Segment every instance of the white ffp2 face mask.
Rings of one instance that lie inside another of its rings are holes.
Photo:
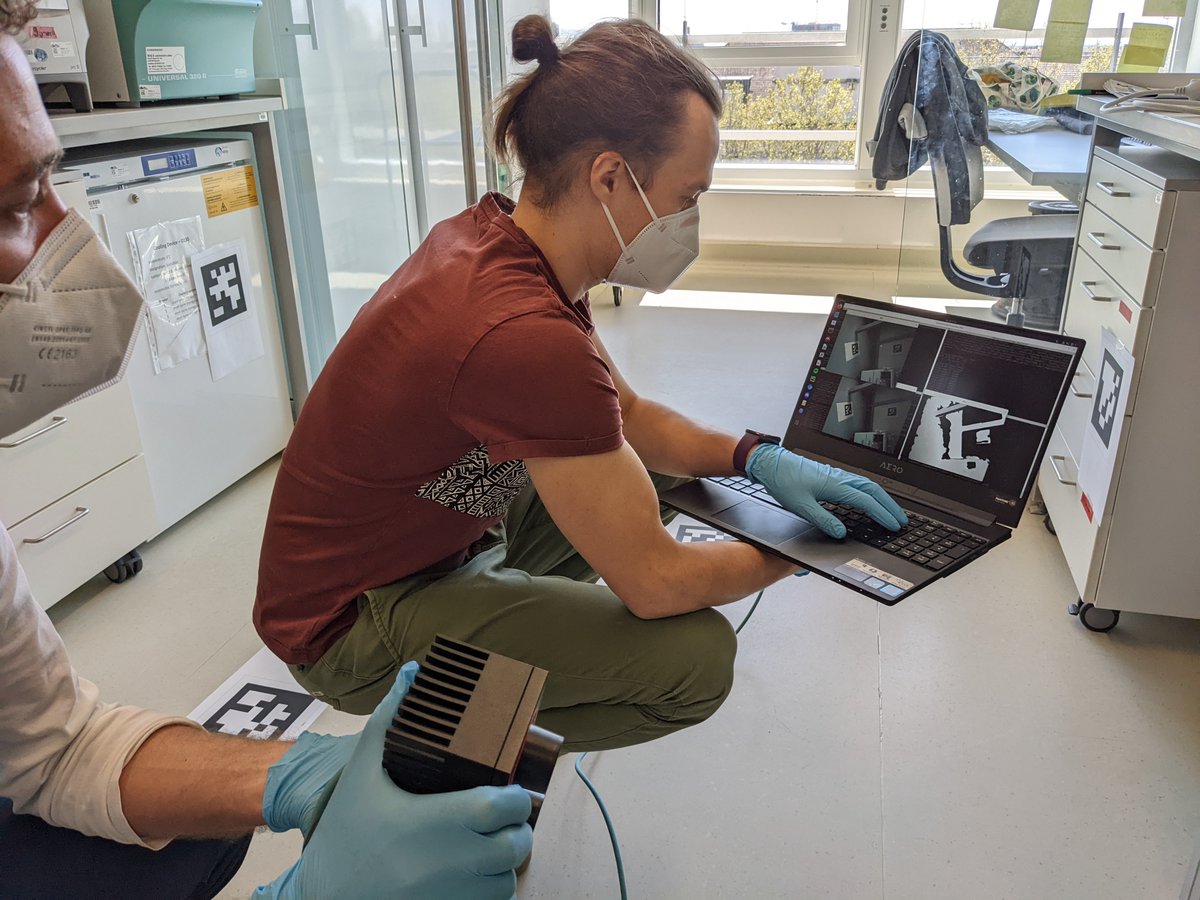
[[[128,364],[141,315],[143,301],[135,286],[87,223],[73,209],[45,240],[27,267],[12,284],[0,283],[0,436],[8,436],[69,402],[93,394],[119,380]]]
[[[699,254],[699,209],[692,207],[661,218],[656,214],[631,169],[629,174],[652,220],[627,246],[606,203],[601,205],[622,252],[606,280],[609,284],[642,289],[655,293],[664,293],[692,264]]]

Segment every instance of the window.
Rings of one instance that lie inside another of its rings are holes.
[[[844,47],[848,44],[851,0],[802,0],[798,2],[767,0],[738,4],[720,0],[663,0],[659,5],[660,29],[695,50],[745,50],[750,49],[805,50]]]
[[[714,69],[723,86],[725,108],[721,123],[721,162],[742,165],[783,163],[853,167],[857,129],[859,67],[774,66],[744,67],[721,66]]]
[[[582,32],[595,23],[606,18],[625,18],[631,15],[630,0],[549,0],[549,15],[559,30],[560,36],[568,38]]]
[[[967,66],[976,69],[1012,62],[1031,69],[1051,81],[1039,85],[1040,90],[1059,93],[1078,86],[1081,73],[1114,71],[1114,59],[1121,61],[1135,23],[1172,28],[1164,71],[1181,70],[1186,63],[1191,26],[1176,18],[1143,16],[1144,0],[1093,0],[1080,59],[1074,62],[1043,62],[1041,58],[1046,36],[1051,3],[1041,0],[1032,31],[1022,31],[994,27],[997,0],[980,4],[967,4],[938,0],[906,3],[903,14],[901,41],[922,27],[942,32],[952,39],[960,57]],[[985,148],[983,161],[993,172],[989,174],[989,183],[1021,182],[997,157]],[[1190,0],[1189,8],[1194,9],[1196,0]]]
[[[761,180],[771,173],[794,178],[808,168],[855,168],[862,67],[861,0],[761,0],[739,4],[723,0],[659,0],[659,29],[692,51],[715,71],[724,88],[726,107],[722,122],[722,141],[716,176],[717,183]]]
[[[933,29],[947,34],[953,41],[964,63],[973,68],[1014,61],[1052,79],[1064,91],[1078,85],[1081,72],[1114,71],[1114,57],[1120,61],[1128,44],[1133,26],[1141,24],[1170,27],[1173,32],[1164,70],[1183,70],[1190,42],[1190,25],[1181,27],[1188,18],[1143,16],[1144,0],[1093,0],[1080,60],[1076,62],[1041,62],[1051,4],[1042,1],[1032,30],[1027,32],[993,27],[997,3],[969,4],[929,0],[906,4],[902,19],[903,39],[919,28]]]
[[[611,0],[550,0],[549,10],[564,35],[574,34],[602,18],[638,14],[692,51],[714,71],[723,85],[726,104],[716,176],[717,185],[750,184],[855,183],[869,181],[870,162],[862,148],[872,129],[882,91],[899,47],[914,30],[925,27],[949,34],[967,66],[978,67],[1011,60],[1037,69],[1065,90],[1077,84],[1081,71],[1111,71],[1115,51],[1122,53],[1134,24],[1167,24],[1175,28],[1164,71],[1185,69],[1198,0],[1189,0],[1183,19],[1142,16],[1144,0],[1093,0],[1082,59],[1077,63],[1042,63],[1040,57],[1052,0],[1041,0],[1034,29],[1027,32],[994,28],[997,0],[896,0],[890,5],[893,18],[900,15],[902,28],[883,32],[871,18],[874,5],[867,0]],[[1007,178],[997,169],[988,182],[1000,186]]]

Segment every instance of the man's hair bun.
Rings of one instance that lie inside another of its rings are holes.
[[[556,30],[549,18],[541,15],[528,15],[518,21],[512,31],[513,58],[519,62],[524,63],[536,60],[541,67],[549,67],[558,61],[561,54],[555,40]]]

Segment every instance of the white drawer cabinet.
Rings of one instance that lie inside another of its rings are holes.
[[[1040,473],[1039,486],[1081,599],[1086,605],[1084,623],[1107,628],[1118,620],[1103,611],[1133,611],[1200,618],[1200,554],[1195,551],[1195,535],[1200,532],[1200,480],[1192,471],[1200,436],[1200,405],[1194,387],[1200,380],[1200,248],[1200,145],[1188,152],[1120,143],[1121,131],[1099,118],[1068,293],[1063,330],[1089,343]],[[1095,521],[1087,514],[1076,479],[1101,353],[1101,334],[1107,327],[1135,356],[1135,375],[1103,519]]]
[[[1079,249],[1088,254],[1129,294],[1136,300],[1143,298],[1150,300],[1149,306],[1153,305],[1165,251],[1153,249],[1144,244],[1132,233],[1088,201],[1084,204],[1080,224]]]
[[[1117,164],[1102,150],[1093,158],[1087,191],[1088,201],[1124,227],[1150,248],[1164,248],[1169,234],[1176,192],[1164,190]]]
[[[144,457],[140,454],[9,529],[34,597],[43,607],[47,607],[146,540],[153,525],[153,505]]]
[[[1148,344],[1154,310],[1140,305],[1092,259],[1085,247],[1076,257],[1070,283],[1065,329],[1066,333],[1085,339],[1087,343],[1077,383],[1088,379],[1094,384],[1095,376],[1099,374],[1102,349],[1102,330],[1107,327],[1137,357],[1143,354]],[[1131,413],[1135,403],[1139,371],[1135,370],[1129,409]]]
[[[0,520],[12,526],[90,481],[113,469],[141,453],[136,421],[128,384],[122,381],[110,388],[65,407],[13,435],[0,439]]]
[[[29,427],[0,440],[0,519],[9,530],[37,601],[47,608],[147,540],[154,532],[154,507],[128,385],[123,381],[110,388],[62,408]]]

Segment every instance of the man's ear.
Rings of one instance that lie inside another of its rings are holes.
[[[596,156],[592,163],[589,175],[590,187],[594,196],[603,203],[610,203],[616,192],[620,177],[625,165],[624,161],[620,155],[613,151],[604,151]]]

